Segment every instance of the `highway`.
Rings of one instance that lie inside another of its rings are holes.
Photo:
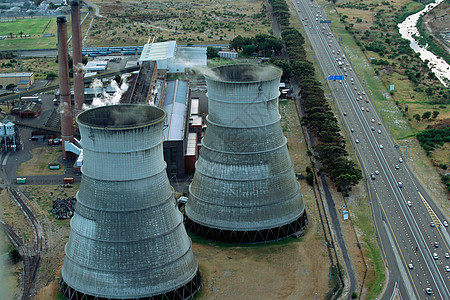
[[[388,131],[376,109],[340,45],[338,40],[331,31],[329,24],[319,22],[326,19],[323,9],[315,2],[307,0],[300,1],[294,0],[292,2],[301,21],[323,75],[342,75],[344,79],[333,81],[326,80],[332,95],[357,155],[365,177],[374,224],[389,280],[383,298],[388,300],[395,291],[393,286],[398,287],[398,292],[401,299],[450,299],[450,270],[446,271],[446,266],[450,266],[450,258],[448,258],[450,237],[444,224],[446,219],[440,209],[436,206],[426,190],[408,167],[407,159],[399,149]],[[433,258],[433,253],[437,253],[437,258]]]

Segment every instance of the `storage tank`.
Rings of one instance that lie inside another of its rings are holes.
[[[15,124],[11,122],[7,122],[5,125],[5,131],[6,135],[7,135],[11,136],[15,134]]]
[[[165,112],[159,108],[146,105],[114,105],[96,108],[82,112],[77,117],[83,150],[82,181],[76,197],[77,203],[74,216],[71,220],[70,236],[65,248],[65,256],[60,283],[60,290],[66,299],[189,299],[201,288],[201,277],[192,250],[192,244],[185,231],[182,215],[176,207],[176,202],[166,174],[166,164],[163,159],[163,131]]]
[[[300,193],[300,186],[296,178],[280,123],[280,115],[278,109],[279,85],[282,72],[277,67],[245,64],[237,64],[218,67],[208,70],[205,75],[207,86],[208,106],[207,127],[200,151],[193,180],[189,188],[189,197],[185,211],[185,226],[191,232],[209,239],[232,243],[259,243],[277,240],[301,233],[307,224],[307,217],[304,204]]]
[[[5,136],[6,132],[5,134],[5,124],[2,122],[0,122],[0,136]]]

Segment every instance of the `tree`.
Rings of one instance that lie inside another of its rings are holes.
[[[46,77],[47,80],[54,80],[57,76],[58,75],[53,72],[49,72]]]
[[[215,48],[211,46],[208,46],[207,49],[206,54],[207,52],[207,59],[212,59],[218,57],[219,57],[218,50]]]
[[[422,116],[422,120],[427,119],[429,119],[430,118],[432,113],[429,111],[425,111],[427,112],[424,112]]]
[[[121,76],[117,74],[114,78],[114,82],[115,81],[118,83],[116,84],[120,84],[121,78]]]
[[[282,69],[283,71],[282,80],[288,80],[291,75],[292,68],[291,67],[290,63],[284,59],[275,58],[271,58],[269,61],[269,63],[271,63],[276,66]]]
[[[10,84],[9,84],[5,87],[7,91],[8,90],[13,90],[16,86],[16,85],[12,83]]]
[[[433,119],[436,119],[440,112],[438,111],[433,111],[432,116]]]
[[[412,116],[417,120],[418,123],[420,120],[421,119],[419,114],[416,114]]]

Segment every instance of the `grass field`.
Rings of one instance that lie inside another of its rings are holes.
[[[47,175],[57,175],[64,174],[65,170],[64,165],[58,170],[50,170],[48,167],[48,163],[56,163],[57,158],[61,155],[61,147],[44,147],[42,148],[35,148],[30,151],[33,156],[30,160],[25,162],[20,165],[17,171],[17,176]]]
[[[0,36],[6,37],[0,41],[0,49],[5,50],[15,50],[38,49],[57,48],[57,32],[56,17],[37,17],[35,18],[29,18],[17,19],[14,21],[0,22]],[[70,36],[70,23],[69,21],[67,26],[68,30],[68,36]],[[43,34],[55,34],[51,37],[43,37]],[[12,33],[13,38],[10,37]]]

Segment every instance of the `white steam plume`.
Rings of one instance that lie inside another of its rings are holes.
[[[90,109],[96,107],[119,104],[121,98],[124,93],[128,90],[129,86],[126,81],[127,75],[122,75],[121,80],[122,84],[119,86],[115,80],[111,81],[111,87],[115,90],[114,94],[110,95],[104,90],[100,97],[95,97],[91,105],[83,104],[83,110]],[[98,91],[102,88],[102,82],[96,78],[90,86]]]

